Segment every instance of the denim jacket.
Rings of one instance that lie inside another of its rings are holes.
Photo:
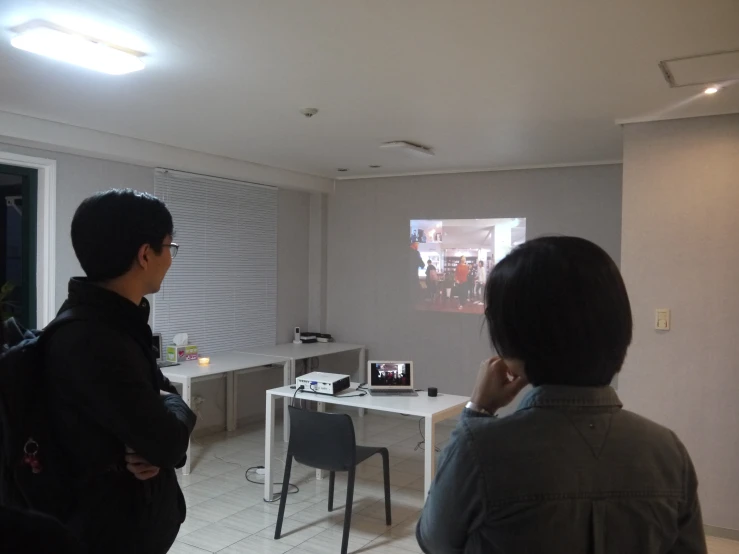
[[[624,409],[612,387],[599,388],[546,386],[533,388],[513,415],[497,419],[466,410],[441,458],[438,471],[416,531],[419,544],[426,554],[523,554],[527,553],[650,554],[654,553],[689,554],[706,552],[695,470],[686,449],[672,431]]]

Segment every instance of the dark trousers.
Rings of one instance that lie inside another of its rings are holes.
[[[426,282],[429,295],[432,299],[434,299],[438,291],[438,283],[435,281],[427,280]]]
[[[469,283],[462,283],[457,285],[457,293],[459,297],[460,305],[464,305],[467,301],[469,293]]]

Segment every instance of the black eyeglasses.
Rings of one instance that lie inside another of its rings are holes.
[[[161,246],[169,248],[172,260],[173,258],[174,260],[177,256],[179,248],[179,244],[173,243],[169,243],[171,244],[164,244]]]

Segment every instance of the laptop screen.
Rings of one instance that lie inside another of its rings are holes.
[[[163,361],[163,351],[162,353],[163,347],[162,338],[161,334],[157,333],[153,333],[152,338],[152,348],[154,351],[155,356],[157,361]]]
[[[410,388],[413,384],[412,375],[412,362],[369,362],[369,385],[373,388],[379,388],[402,387]]]

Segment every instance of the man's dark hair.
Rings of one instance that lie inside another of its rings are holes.
[[[533,385],[607,386],[622,366],[632,338],[632,316],[628,295],[618,267],[603,249],[587,240],[573,237],[547,237],[529,241],[516,248],[503,260],[495,266],[486,285],[486,304],[485,313],[492,345],[501,357],[524,361],[526,376]]]
[[[161,252],[166,237],[173,234],[173,218],[163,202],[152,195],[128,189],[115,189],[97,194],[83,201],[76,211],[72,222],[71,233],[73,248],[80,263],[89,280],[93,282],[106,282],[124,275],[130,270],[142,245],[148,244],[157,254]]]

